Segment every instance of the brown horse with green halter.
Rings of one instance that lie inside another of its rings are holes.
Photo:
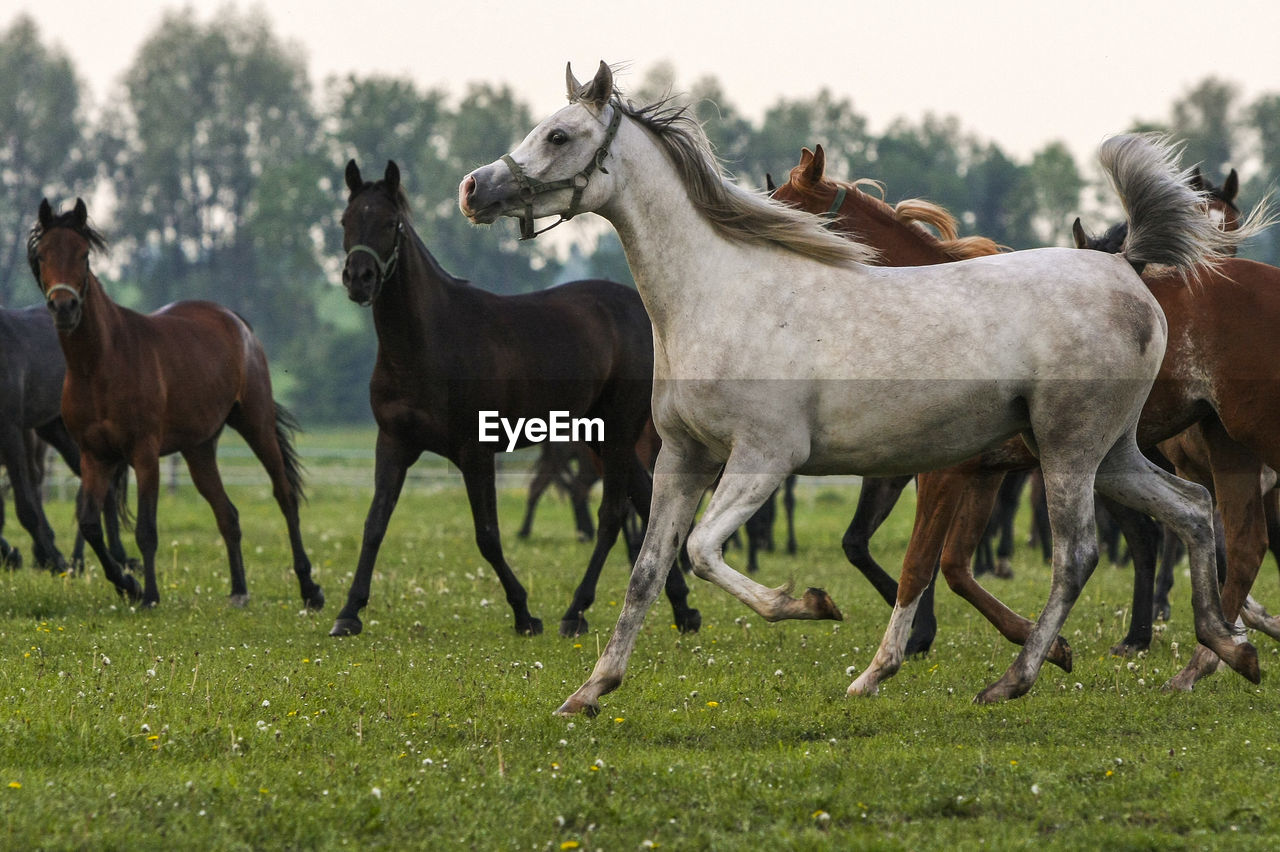
[[[81,450],[82,493],[77,510],[80,529],[102,563],[105,574],[120,594],[151,607],[160,601],[155,569],[157,542],[156,513],[162,456],[181,452],[197,489],[213,509],[230,561],[232,603],[248,602],[237,511],[225,492],[216,463],[217,442],[225,425],[238,431],[266,469],[288,529],[294,569],[305,606],[318,610],[325,603],[321,588],[311,579],[311,565],[303,547],[298,514],[303,479],[291,436],[295,424],[286,409],[274,403],[265,352],[245,321],[224,307],[205,301],[179,301],[145,316],[114,303],[90,267],[91,252],[105,248],[102,236],[88,224],[86,204],[78,199],[72,211],[56,215],[45,199],[28,241],[28,260],[54,320],[67,367],[61,402],[64,423]],[[136,472],[138,497],[136,536],[145,569],[145,588],[107,551],[99,520],[110,483],[127,465]]]

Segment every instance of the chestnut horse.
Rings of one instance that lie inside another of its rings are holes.
[[[68,369],[62,393],[63,420],[81,450],[82,491],[77,510],[80,528],[119,594],[152,607],[160,601],[155,571],[157,540],[156,513],[162,456],[178,452],[185,458],[193,483],[213,509],[230,563],[232,604],[243,605],[248,599],[240,542],[238,514],[223,487],[216,460],[217,439],[228,424],[242,435],[268,472],[276,500],[286,520],[295,571],[305,606],[318,610],[325,603],[321,588],[311,579],[311,565],[304,550],[298,518],[302,476],[290,435],[295,427],[291,415],[273,400],[266,358],[261,345],[244,320],[226,308],[203,300],[175,302],[147,316],[114,304],[90,267],[90,253],[106,248],[102,236],[89,225],[86,205],[78,198],[72,211],[55,215],[46,198],[28,240],[28,260],[54,320]],[[127,465],[135,471],[138,494],[136,541],[143,557],[145,588],[106,550],[99,517],[111,482]]]
[[[1201,272],[1193,283],[1177,270],[1144,271],[1142,279],[1162,307],[1168,322],[1170,344],[1138,425],[1138,444],[1147,448],[1197,425],[1213,468],[1212,486],[1227,529],[1227,578],[1222,597],[1225,616],[1234,620],[1246,598],[1267,545],[1260,482],[1262,465],[1280,463],[1280,425],[1271,414],[1280,404],[1280,363],[1261,355],[1273,347],[1271,330],[1280,322],[1280,269],[1231,257]],[[920,475],[915,528],[904,562],[903,577],[926,578],[941,559],[941,570],[951,588],[974,605],[1010,640],[1021,645],[1033,625],[1007,608],[973,579],[970,569],[972,555],[983,532],[1005,472],[1037,465],[1036,459],[1023,442],[1016,439],[954,467]],[[1115,651],[1133,650],[1149,642],[1153,574],[1149,570],[1136,575],[1131,633]],[[826,212],[838,187],[831,181],[813,191],[789,193],[780,186],[777,196],[817,214]],[[1222,211],[1212,218],[1229,226],[1239,223],[1233,193],[1215,199],[1202,178],[1199,184],[1206,204]],[[1187,689],[1210,668],[1208,653],[1204,648],[1170,685]],[[1049,660],[1070,670],[1070,649],[1060,636],[1062,656],[1050,653]],[[1275,625],[1263,621],[1259,625],[1273,633]],[[856,212],[849,212],[848,221],[859,222]],[[1248,229],[1261,227],[1256,216]]]

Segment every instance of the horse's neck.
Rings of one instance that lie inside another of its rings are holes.
[[[891,211],[860,191],[856,190],[850,196],[852,200],[845,209],[853,212],[842,212],[839,221],[861,241],[879,251],[879,264],[889,266],[917,266],[948,262],[953,259],[948,257],[943,249],[918,228],[898,220]]]
[[[411,229],[407,228],[399,267],[383,287],[373,306],[373,314],[378,333],[380,347],[393,351],[418,352],[436,340],[442,330],[447,330],[447,311],[444,307],[448,299],[448,289],[455,280],[439,264]]]
[[[106,362],[103,356],[111,346],[123,321],[123,309],[111,300],[95,275],[90,273],[86,290],[81,300],[82,308],[81,321],[71,333],[59,335],[69,372],[80,374],[91,374]]]

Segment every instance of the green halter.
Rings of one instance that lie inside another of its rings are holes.
[[[396,232],[392,251],[385,262],[375,249],[362,244],[353,246],[346,254],[347,261],[356,253],[366,253],[372,257],[378,269],[379,273],[377,284],[380,288],[390,277],[396,269],[404,226],[402,221],[397,221]]]
[[[608,156],[622,117],[622,109],[617,103],[612,103],[613,112],[602,143],[586,166],[572,177],[546,182],[529,177],[508,153],[500,157],[511,171],[519,187],[524,209],[519,217],[521,232],[520,240],[529,240],[569,220],[581,212],[578,208],[591,176],[597,168],[603,173],[609,174],[602,161]],[[568,212],[560,214],[560,219],[541,230],[534,231],[533,203],[535,196],[571,187],[573,194]]]

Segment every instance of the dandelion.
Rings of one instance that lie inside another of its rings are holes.
[[[706,706],[713,709],[719,707],[719,702],[713,700],[706,702]]]
[[[11,789],[21,789],[22,785],[19,781],[12,781],[7,785]]]
[[[1114,774],[1113,770],[1108,769],[1105,773],[1105,777],[1112,777]]]
[[[622,723],[626,720],[622,717],[615,717],[613,721],[616,723]]]
[[[268,707],[271,705],[270,704],[269,700],[264,699],[262,702],[261,706],[264,707]]]
[[[1032,784],[1030,790],[1032,794],[1037,796],[1040,795],[1041,789],[1038,784]]]
[[[260,787],[258,792],[262,795],[266,795],[270,793],[269,792],[268,788],[264,787]]]
[[[562,850],[569,850],[578,849],[580,846],[579,842],[575,840],[568,840],[561,843],[559,847]]]

